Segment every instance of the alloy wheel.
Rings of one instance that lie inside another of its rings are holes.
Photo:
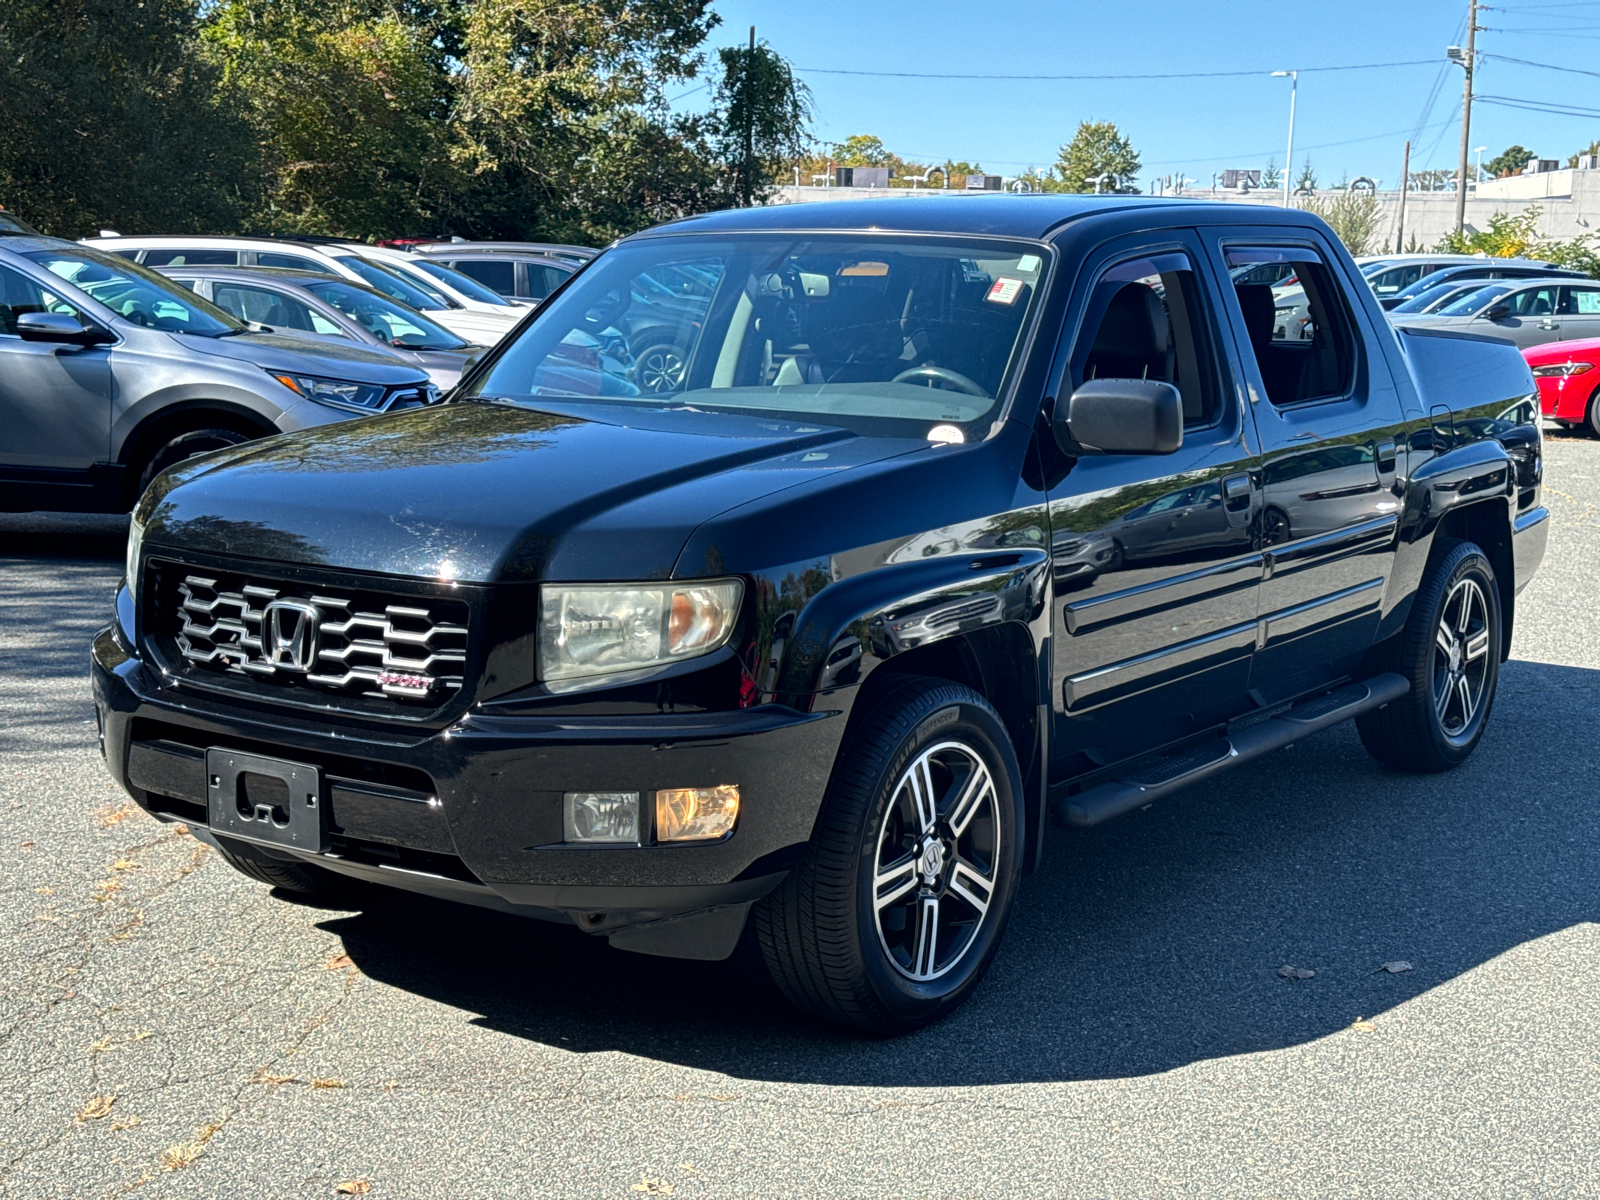
[[[657,393],[675,391],[682,386],[685,369],[685,360],[679,351],[670,347],[657,347],[647,351],[638,361],[639,383],[645,391]]]
[[[873,898],[874,918],[881,946],[898,973],[915,982],[926,983],[947,974],[962,961],[988,917],[997,888],[1001,830],[998,793],[988,767],[976,750],[961,742],[945,740],[922,751],[905,770],[894,789],[883,818],[874,859]]]
[[[1482,707],[1489,672],[1491,640],[1487,599],[1478,580],[1464,577],[1452,588],[1441,608],[1433,659],[1432,696],[1436,716],[1442,731],[1448,738],[1457,738],[1468,732]]]

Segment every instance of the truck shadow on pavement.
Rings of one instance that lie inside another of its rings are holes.
[[[363,911],[326,920],[361,970],[376,981],[469,1011],[487,1028],[573,1052],[616,1051],[753,1080],[868,1086],[949,1086],[1114,1078],[1156,1073],[1201,1060],[1300,1045],[1380,1014],[1527,941],[1598,916],[1593,880],[1600,865],[1600,809],[1592,803],[1596,750],[1582,737],[1566,737],[1551,754],[1550,731],[1600,704],[1600,671],[1528,662],[1507,663],[1489,735],[1468,765],[1445,776],[1405,776],[1371,762],[1350,726],[1336,729],[1154,808],[1084,834],[1053,833],[1044,868],[1026,882],[1001,952],[978,994],[948,1020],[908,1037],[878,1042],[849,1034],[792,1010],[768,981],[751,945],[725,963],[691,963],[626,954],[574,930],[400,895],[371,895]],[[1311,980],[1282,979],[1285,964],[1314,970]],[[1399,959],[1415,968],[1395,975],[1379,968]]]

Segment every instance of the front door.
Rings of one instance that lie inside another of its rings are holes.
[[[1266,559],[1254,685],[1269,691],[1306,673],[1341,674],[1349,658],[1367,649],[1376,633],[1395,550],[1401,500],[1397,487],[1397,447],[1406,441],[1402,403],[1381,357],[1367,353],[1373,337],[1365,311],[1356,311],[1343,288],[1364,286],[1335,274],[1337,260],[1325,246],[1309,239],[1245,241],[1219,232],[1218,254],[1231,271],[1274,261],[1290,263],[1308,320],[1298,338],[1286,338],[1274,319],[1284,289],[1237,285],[1227,306],[1235,327],[1235,342],[1255,395],[1252,408],[1262,448],[1258,542]]]
[[[100,507],[98,484],[90,473],[94,464],[108,462],[111,415],[111,377],[108,346],[87,348],[66,344],[23,341],[17,331],[17,318],[26,313],[48,312],[82,315],[43,283],[12,267],[0,265],[0,508],[82,510]]]
[[[1059,778],[1124,758],[1192,733],[1245,694],[1255,642],[1256,603],[1263,559],[1251,544],[1255,503],[1250,476],[1259,464],[1221,346],[1216,309],[1219,293],[1202,264],[1199,244],[1188,231],[1164,231],[1113,244],[1086,266],[1090,285],[1069,313],[1055,393],[1062,400],[1087,379],[1159,378],[1176,385],[1183,399],[1185,424],[1182,448],[1167,456],[1086,456],[1073,461],[1049,490],[1055,589],[1052,661],[1055,775]]]
[[[1507,311],[1494,317],[1486,313],[1479,320],[1485,327],[1482,332],[1511,339],[1521,348],[1562,339],[1562,319],[1557,312],[1561,287],[1555,283],[1534,286],[1525,286],[1497,300],[1490,312],[1504,306]]]

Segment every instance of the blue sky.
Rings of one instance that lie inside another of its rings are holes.
[[[1413,154],[1413,169],[1455,166],[1462,73],[1453,65],[1440,77],[1444,49],[1464,34],[1465,0],[1227,0],[1123,0],[1119,3],[1030,0],[716,0],[724,25],[712,36],[716,45],[745,40],[749,26],[798,67],[815,95],[815,133],[824,143],[870,132],[906,158],[966,159],[1007,175],[1051,163],[1080,120],[1116,121],[1143,157],[1145,179],[1180,172],[1209,182],[1212,171],[1283,161],[1290,81],[1269,76],[1274,69],[1301,68],[1295,135],[1297,165],[1309,153],[1323,183],[1364,174],[1397,184],[1404,140],[1422,126]],[[1513,142],[1561,160],[1600,136],[1600,78],[1490,60],[1480,67],[1476,93],[1594,110],[1594,115],[1560,115],[1481,103],[1474,106],[1471,146],[1487,146],[1486,160]],[[1502,0],[1480,16],[1479,52],[1600,72],[1600,0]],[[883,78],[822,73],[823,69],[980,74],[1087,74],[1248,71],[1239,77],[1108,81],[1032,81]],[[1319,73],[1308,68],[1429,59],[1426,65]]]

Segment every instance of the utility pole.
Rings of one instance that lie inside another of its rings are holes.
[[[743,83],[745,115],[745,124],[743,205],[749,208],[753,202],[753,136],[754,112],[753,81],[756,46],[756,27],[752,25],[749,32],[749,45],[745,66]]]
[[[1470,140],[1470,128],[1475,62],[1475,35],[1479,28],[1476,23],[1479,5],[1478,0],[1469,0],[1469,15],[1467,25],[1467,40],[1464,53],[1456,46],[1446,53],[1464,69],[1464,84],[1457,184],[1455,228],[1458,235],[1464,231],[1467,175]]]
[[[1404,252],[1403,239],[1409,179],[1409,159],[1411,144],[1409,139],[1405,144],[1399,205],[1395,251],[1398,254]]]

